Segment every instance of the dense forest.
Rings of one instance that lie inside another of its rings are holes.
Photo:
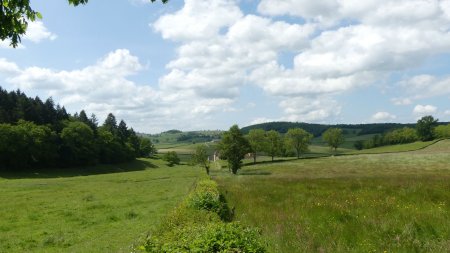
[[[27,96],[19,90],[8,92],[0,87],[0,169],[24,169],[32,167],[63,167],[89,165],[101,163],[118,163],[132,160],[140,156],[148,156],[155,152],[154,146],[149,139],[138,137],[133,129],[128,127],[122,119],[118,124],[114,115],[110,113],[103,124],[99,126],[97,117],[93,114],[88,117],[87,113],[83,110],[73,115],[69,114],[64,107],[57,104],[50,98],[43,101],[38,97],[32,98]]]

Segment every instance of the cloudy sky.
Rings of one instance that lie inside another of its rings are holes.
[[[56,0],[36,1],[32,1],[32,7],[43,14],[43,20],[31,24],[21,46],[14,50],[0,40],[0,86],[8,90],[19,88],[30,96],[52,97],[72,113],[83,109],[103,120],[109,111],[139,131],[153,133],[171,129],[191,130],[208,129],[225,129],[236,123],[241,126],[268,121],[289,121],[331,123],[414,122],[421,116],[430,114],[445,122],[450,120],[450,0],[322,0],[172,0],[165,5],[144,0],[91,0],[87,6],[70,7],[66,1]]]

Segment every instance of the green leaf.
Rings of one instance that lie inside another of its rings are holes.
[[[36,15],[38,19],[42,19],[42,14],[40,12],[36,12]]]

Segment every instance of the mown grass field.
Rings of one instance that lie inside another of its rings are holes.
[[[0,252],[130,252],[132,244],[154,227],[167,212],[172,209],[186,196],[196,180],[204,175],[202,169],[186,166],[167,167],[163,161],[142,159],[130,164],[79,169],[68,169],[57,172],[49,172],[10,174],[0,174]]]
[[[450,140],[445,140],[418,151],[400,153],[378,154],[366,154],[351,156],[340,156],[312,159],[291,160],[274,163],[263,163],[244,167],[238,176],[230,176],[226,169],[214,171],[214,179],[218,182],[230,205],[235,206],[236,219],[247,225],[261,227],[264,238],[268,241],[269,252],[450,252]]]

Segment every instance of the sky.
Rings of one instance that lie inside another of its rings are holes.
[[[168,4],[152,3],[148,0],[91,0],[87,5],[74,7],[61,0],[32,1],[31,6],[43,14],[43,19],[30,24],[19,48],[11,48],[8,41],[0,41],[0,87],[9,90],[20,89],[29,96],[51,97],[71,114],[84,109],[88,114],[95,113],[101,122],[111,112],[139,132],[156,133],[171,129],[190,130],[227,129],[234,124],[242,126],[272,121],[285,121],[334,124],[341,123],[414,122],[424,115],[432,115],[442,121],[450,121],[450,0],[258,0],[171,0]]]

